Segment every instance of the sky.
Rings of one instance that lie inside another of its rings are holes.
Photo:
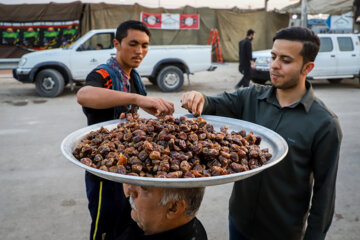
[[[89,3],[93,3],[104,2],[114,4],[125,4],[129,5],[134,3],[138,3],[144,6],[149,7],[156,8],[160,6],[166,8],[176,8],[188,5],[195,7],[225,8],[231,8],[235,6],[239,8],[245,9],[249,9],[264,8],[265,0],[82,0],[82,2]],[[301,0],[268,0],[268,10],[276,9],[280,9],[286,6],[299,2]],[[0,0],[0,3],[5,4],[12,4],[35,3],[47,3],[52,1],[41,0]],[[51,0],[54,2],[63,3],[77,1],[75,0]]]

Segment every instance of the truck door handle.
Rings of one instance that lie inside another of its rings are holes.
[[[335,55],[330,55],[331,57],[335,57]]]
[[[355,55],[357,54],[352,54],[353,57],[357,56]]]
[[[89,61],[92,63],[96,62],[98,61],[94,58]]]

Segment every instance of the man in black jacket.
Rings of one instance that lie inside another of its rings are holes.
[[[235,87],[236,88],[244,87],[248,87],[250,82],[251,76],[251,68],[254,67],[254,62],[252,58],[252,46],[251,42],[254,38],[255,34],[254,30],[250,29],[247,32],[247,34],[246,38],[239,42],[239,71],[243,74],[243,78],[240,81]]]
[[[359,24],[360,24],[360,0],[354,0],[354,3],[353,4],[355,8],[355,22]]]

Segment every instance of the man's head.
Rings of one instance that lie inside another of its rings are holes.
[[[99,44],[96,44],[96,50],[99,50],[103,49],[103,45],[101,43],[97,43]]]
[[[151,34],[149,30],[145,24],[139,21],[131,20],[127,21],[126,21],[120,24],[117,29],[115,38],[121,43],[122,39],[126,38],[128,34],[128,31],[129,29],[136,30],[146,33],[146,34],[150,39]]]
[[[320,48],[320,40],[318,36],[311,30],[307,28],[299,27],[292,27],[290,28],[281,29],[281,30],[277,32],[273,39],[273,41],[280,39],[300,42],[303,46],[301,51],[300,54],[303,58],[304,64],[308,62],[314,62]]]
[[[253,39],[255,35],[255,31],[253,29],[249,29],[247,32],[247,38],[249,38],[250,40],[254,40]]]
[[[146,25],[138,21],[130,20],[125,22],[124,22],[117,28],[116,35],[115,39],[113,40],[116,51],[117,49],[116,58],[117,60],[122,67],[125,72],[129,71],[133,68],[138,67],[145,56],[146,56],[150,39],[150,33]]]
[[[124,189],[125,195],[130,197],[129,200],[132,208],[131,215],[133,219],[145,233],[147,235],[163,232],[176,228],[185,224],[194,218],[201,204],[204,193],[204,188],[196,188],[176,189],[164,188],[144,187],[124,184]]]
[[[273,39],[273,47],[271,52],[272,56],[272,60],[270,66],[270,72],[271,80],[274,86],[280,89],[294,88],[299,84],[305,84],[306,75],[314,68],[314,62],[320,46],[320,40],[314,32],[306,28],[298,27],[290,27],[278,31]]]

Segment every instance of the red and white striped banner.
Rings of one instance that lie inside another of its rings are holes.
[[[141,20],[148,28],[157,29],[171,30],[188,29],[199,29],[200,24],[199,22],[200,18],[200,14],[179,14],[157,13],[149,13],[141,12]]]

